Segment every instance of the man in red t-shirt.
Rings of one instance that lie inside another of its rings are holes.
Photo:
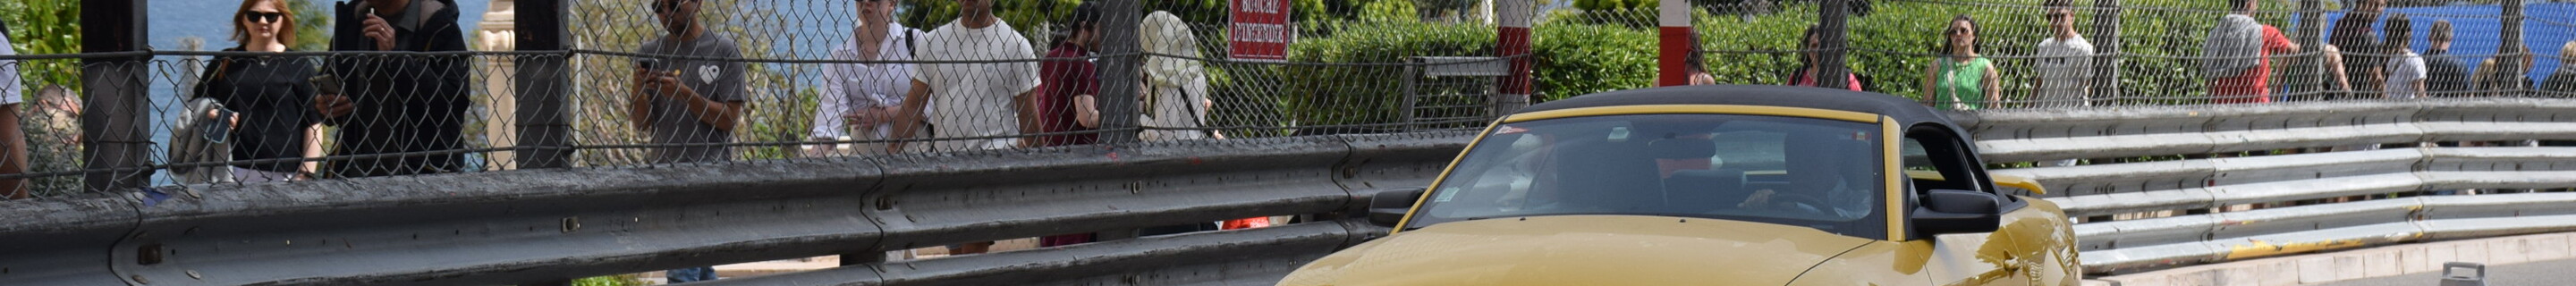
[[[2286,38],[2278,29],[2270,25],[2262,25],[2262,47],[2258,55],[2262,57],[2254,67],[2246,69],[2236,76],[2217,78],[2210,84],[2213,103],[2271,103],[2268,78],[2271,74],[2269,55],[2277,53],[2295,53],[2301,50],[2300,46]],[[2259,3],[2252,0],[2230,0],[2232,4],[2238,9],[2236,14],[2250,16],[2258,9]]]
[[[1096,130],[1098,125],[1096,97],[1099,86],[1095,64],[1087,60],[1065,60],[1086,57],[1099,43],[1098,27],[1099,17],[1097,4],[1085,2],[1078,5],[1068,21],[1067,30],[1061,34],[1052,48],[1046,51],[1044,57],[1052,59],[1040,63],[1042,82],[1038,105],[1041,132],[1058,133]],[[1041,136],[1033,146],[1057,146],[1093,144],[1097,143],[1098,134],[1085,133]]]

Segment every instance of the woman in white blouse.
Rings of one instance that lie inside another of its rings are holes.
[[[876,141],[892,139],[889,118],[902,103],[904,94],[911,89],[911,75],[915,67],[908,63],[838,63],[824,65],[822,71],[823,90],[814,116],[810,139],[816,141]],[[891,13],[896,9],[894,1],[857,1],[859,20],[850,40],[831,51],[832,59],[859,61],[913,61],[913,46],[911,41],[920,32],[892,21]],[[804,147],[809,156],[886,153],[885,143],[860,143],[856,144],[814,145]]]

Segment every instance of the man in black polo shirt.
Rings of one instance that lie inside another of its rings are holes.
[[[2467,97],[2473,88],[2466,63],[2447,51],[2452,47],[2453,33],[2452,23],[2446,20],[2436,20],[2429,29],[2427,38],[2429,45],[2428,53],[2422,55],[2426,62],[2429,74],[2427,85],[2430,97]]]
[[[468,58],[462,55],[367,54],[331,56],[324,73],[339,78],[345,94],[316,95],[315,108],[323,114],[326,123],[340,126],[334,156],[411,153],[460,149],[464,113],[469,106]],[[444,52],[467,51],[460,28],[456,23],[459,13],[453,0],[367,0],[340,3],[335,11],[336,25],[330,47],[331,51],[419,52]],[[328,163],[326,177],[360,177],[454,172],[463,169],[463,154],[405,154],[334,161]]]

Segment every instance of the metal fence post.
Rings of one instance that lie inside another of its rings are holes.
[[[2528,81],[2527,75],[2531,68],[2518,59],[2534,54],[2528,49],[2524,48],[2524,15],[2523,0],[2503,0],[2498,2],[2502,9],[2500,21],[2502,25],[2499,37],[2498,55],[2497,66],[2501,67],[2504,75],[2511,75],[2516,77],[2515,82]],[[2530,88],[2525,86],[2507,85],[2516,94],[2527,96],[2531,94]]]
[[[2324,31],[2322,17],[2323,9],[2319,0],[2300,0],[2297,16],[2298,23],[2292,36],[2303,48],[2303,56],[2291,57],[2287,67],[2304,69],[2305,74],[2291,73],[2285,75],[2285,84],[2290,94],[2314,93],[2327,89],[2326,85],[2336,75],[2328,73],[2333,67],[2324,66],[2323,39]],[[2324,98],[2320,95],[2313,96],[2297,96],[2292,98]]]
[[[1847,31],[1848,0],[1823,0],[1819,9],[1819,40],[1823,45],[1819,58],[1817,78],[1814,82],[1823,88],[1848,89],[1849,82],[1841,79],[1848,78],[1849,69],[1846,65]]]
[[[1098,103],[1102,116],[1100,130],[1112,130],[1099,136],[1102,143],[1130,143],[1138,141],[1138,132],[1132,130],[1139,127],[1139,119],[1143,112],[1142,106],[1138,106],[1139,89],[1142,84],[1140,74],[1143,62],[1148,56],[1130,56],[1141,51],[1139,32],[1143,9],[1137,0],[1103,0],[1101,53],[1105,55],[1118,55],[1099,59],[1097,67],[1100,77],[1100,93]]]
[[[2096,48],[2096,56],[2093,60],[2094,75],[2090,101],[2106,105],[2117,103],[2113,99],[2121,98],[2122,91],[2120,78],[2121,74],[2122,31],[2120,18],[2123,11],[2118,0],[2096,0],[2091,33],[2094,37],[2091,42]]]
[[[1535,6],[1532,0],[1499,0],[1494,3],[1495,12],[1498,19],[1498,47],[1496,56],[1509,58],[1509,66],[1508,75],[1502,78],[1498,92],[1488,102],[1489,115],[1497,117],[1514,112],[1529,104],[1534,93],[1532,79],[1533,59],[1527,55],[1531,54],[1532,22]]]
[[[81,134],[85,134],[83,154],[89,172],[85,173],[85,190],[92,192],[137,188],[148,184],[152,169],[140,169],[150,164],[150,122],[145,116],[153,114],[147,92],[150,70],[144,66],[151,60],[149,56],[137,55],[121,57],[94,57],[81,59],[85,111],[80,118]],[[143,51],[148,40],[146,0],[83,0],[81,16],[83,53]]]
[[[517,168],[557,168],[570,166],[571,151],[569,147],[572,124],[565,101],[570,91],[568,66],[569,54],[554,55],[524,55],[518,57],[518,71],[513,77],[517,107],[513,114],[518,121],[517,145],[523,149],[515,151]],[[565,2],[560,0],[520,0],[515,2],[516,18],[515,48],[520,51],[561,51],[566,47]]]
[[[1658,74],[1655,86],[1675,86],[1688,84],[1690,78],[1685,69],[1690,65],[1703,63],[1686,63],[1687,53],[1693,52],[1697,44],[1691,41],[1693,30],[1690,19],[1690,7],[1687,1],[1659,1],[1657,21],[1659,25],[1658,32]]]

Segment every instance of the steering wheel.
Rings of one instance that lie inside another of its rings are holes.
[[[1797,193],[1783,193],[1775,193],[1769,196],[1769,204],[1768,209],[1797,209],[1815,213],[1823,213],[1828,206],[1823,199],[1805,194]],[[1784,207],[1792,204],[1805,206],[1804,208]]]

